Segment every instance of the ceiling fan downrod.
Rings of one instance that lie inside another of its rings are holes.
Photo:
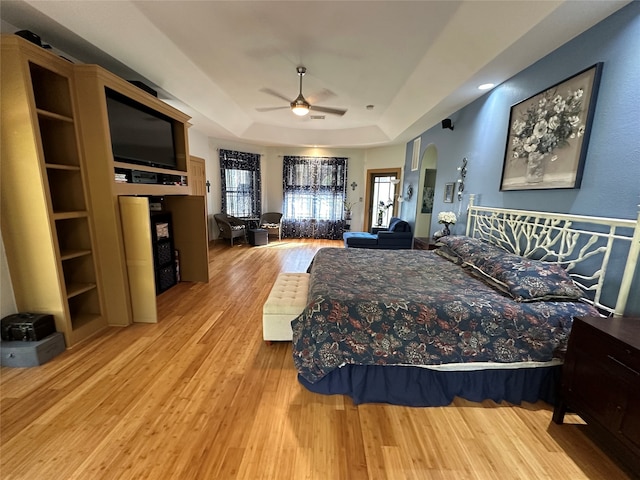
[[[292,112],[299,116],[303,116],[309,113],[310,108],[310,104],[307,102],[302,93],[302,78],[306,72],[306,68],[302,66],[297,66],[297,72],[299,76],[299,94],[297,98],[290,104]]]

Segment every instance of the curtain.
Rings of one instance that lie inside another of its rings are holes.
[[[283,189],[284,193],[283,208],[283,236],[297,238],[314,238],[341,239],[344,225],[343,216],[346,193],[347,167],[347,158],[329,157],[309,157],[285,156],[283,160]]]
[[[221,149],[219,153],[221,178],[222,202],[222,212],[232,216],[250,218],[259,218],[261,213],[261,190],[260,155],[249,153],[226,150]]]

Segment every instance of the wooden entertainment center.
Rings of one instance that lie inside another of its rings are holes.
[[[95,65],[76,65],[15,35],[2,35],[2,151],[1,198],[2,233],[18,310],[54,314],[57,330],[64,333],[68,348],[108,325],[125,326],[135,322],[157,322],[155,278],[149,203],[152,196],[161,200],[163,210],[172,214],[175,249],[180,252],[180,271],[182,280],[208,282],[208,247],[205,196],[191,194],[188,140],[189,117],[134,85]],[[106,88],[171,119],[177,164],[177,170],[114,161],[107,113]],[[116,182],[116,172],[133,172],[140,177],[164,179],[155,183]]]

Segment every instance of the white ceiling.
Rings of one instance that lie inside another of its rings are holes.
[[[478,84],[489,82],[499,84],[627,4],[629,0],[547,1],[228,1],[2,1],[0,5],[3,33],[25,28],[39,34],[43,41],[79,61],[100,64],[126,79],[142,79],[160,92],[160,97],[193,117],[193,127],[211,137],[264,145],[346,147],[373,146],[407,142],[479,96]],[[299,87],[296,67],[300,64],[308,69],[303,81],[303,94],[312,104],[349,110],[344,116],[326,115],[324,119],[297,118],[288,108],[258,113],[256,107],[286,107],[286,102],[262,91],[269,88],[292,100],[297,96]]]

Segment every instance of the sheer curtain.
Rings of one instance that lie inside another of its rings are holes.
[[[319,157],[285,156],[283,160],[283,189],[284,193],[283,208],[283,236],[297,238],[315,238],[342,239],[344,203],[346,196],[347,158],[329,157]]]
[[[260,154],[247,153],[220,149],[219,153],[221,177],[222,204],[222,211],[230,216],[242,217],[259,218],[261,211],[261,195]]]

